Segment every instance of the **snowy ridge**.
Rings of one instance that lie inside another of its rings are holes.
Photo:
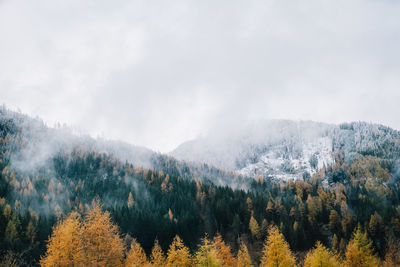
[[[329,137],[320,137],[313,141],[303,143],[301,151],[301,156],[295,158],[289,155],[289,158],[284,158],[285,155],[277,152],[276,148],[269,151],[261,156],[259,161],[257,163],[251,164],[237,171],[240,175],[255,177],[259,176],[275,178],[283,180],[295,179],[299,179],[303,177],[303,175],[312,175],[319,169],[333,162],[332,151],[332,139]],[[313,158],[314,162],[311,159]]]
[[[244,125],[239,125],[235,128],[225,129],[216,129],[208,136],[193,140],[182,144],[169,154],[178,159],[193,162],[203,162],[221,169],[232,171],[244,176],[256,178],[260,176],[266,178],[287,180],[309,177],[324,166],[331,165],[339,152],[348,163],[359,155],[367,155],[390,159],[398,159],[400,155],[400,132],[382,125],[362,122],[345,123],[338,125],[306,121],[273,120]]]

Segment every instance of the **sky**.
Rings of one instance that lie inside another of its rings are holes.
[[[348,121],[363,121],[381,123],[400,130],[399,104],[400,100],[400,1],[338,0],[323,0],[207,1],[174,0],[168,1],[105,1],[97,0],[77,1],[40,0],[36,1],[0,0],[0,104],[44,120],[51,127],[57,122],[64,123],[93,136],[120,140],[166,153],[183,142],[212,132],[216,125],[240,125],[246,122],[273,119],[311,120],[333,123]]]

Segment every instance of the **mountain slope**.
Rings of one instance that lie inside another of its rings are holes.
[[[335,238],[345,245],[350,241],[355,227],[360,224],[370,234],[377,252],[383,258],[388,240],[400,240],[400,174],[398,132],[384,126],[361,123],[345,124],[338,126],[308,122],[273,121],[267,125],[253,125],[253,135],[245,135],[249,128],[224,136],[221,131],[219,137],[213,140],[213,146],[207,148],[210,154],[221,142],[220,151],[241,152],[218,158],[221,162],[229,162],[240,169],[253,167],[258,173],[265,166],[257,167],[260,162],[271,164],[277,159],[278,170],[270,170],[275,175],[280,170],[286,178],[289,174],[294,176],[305,171],[287,170],[293,162],[309,158],[309,166],[316,169],[324,165],[323,159],[332,153],[333,162],[305,179],[283,181],[275,179],[247,179],[240,175],[199,162],[188,162],[140,148],[121,143],[73,135],[66,129],[51,129],[39,120],[0,108],[0,262],[18,262],[22,266],[36,266],[40,257],[44,255],[47,240],[55,223],[74,211],[84,215],[97,200],[109,212],[113,222],[118,225],[125,242],[129,244],[132,238],[136,238],[149,254],[156,238],[164,250],[168,248],[175,235],[179,235],[191,249],[196,249],[202,237],[207,233],[210,238],[219,232],[235,251],[240,240],[245,240],[256,262],[269,226],[277,225],[296,253],[313,247],[317,239],[329,247]],[[344,253],[345,246],[334,247]],[[279,160],[290,163],[283,167]]]
[[[169,154],[181,160],[206,162],[220,168],[229,170],[245,176],[258,176],[282,179],[296,179],[309,176],[324,166],[332,164],[339,153],[345,154],[346,160],[350,160],[359,154],[377,156],[385,158],[399,157],[400,145],[400,132],[381,125],[359,122],[347,123],[336,125],[305,121],[270,120],[262,123],[245,125],[237,128],[234,132],[219,129],[215,135],[211,135],[184,143]]]

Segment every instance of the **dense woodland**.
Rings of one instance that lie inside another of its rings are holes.
[[[345,149],[337,148],[334,153],[335,162],[300,180],[280,181],[263,177],[246,178],[202,164],[185,163],[156,153],[150,157],[151,165],[144,166],[122,159],[115,154],[79,143],[69,142],[54,149],[45,158],[35,152],[33,144],[39,143],[37,133],[51,131],[41,122],[3,108],[0,112],[0,255],[4,266],[44,266],[85,265],[106,266],[112,265],[141,266],[145,265],[198,266],[277,266],[336,266],[343,264],[350,266],[400,266],[400,173],[398,153],[400,139],[389,139],[386,147],[379,147],[348,156]]]

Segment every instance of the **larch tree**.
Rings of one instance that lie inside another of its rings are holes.
[[[85,257],[84,246],[81,233],[81,225],[80,216],[77,212],[72,212],[64,221],[60,221],[54,228],[51,236],[47,245],[47,250],[45,255],[40,262],[41,266],[49,267],[56,266],[84,266],[86,261],[85,262]]]
[[[256,219],[252,216],[251,217],[249,223],[249,228],[252,235],[254,237],[258,239],[260,239],[262,234],[260,227]]]
[[[206,234],[205,238],[202,238],[202,242],[198,250],[195,255],[196,265],[200,267],[217,267],[222,265],[222,261],[218,258],[216,252],[213,247]]]
[[[392,238],[389,239],[388,243],[385,257],[384,262],[384,266],[387,267],[391,267],[400,266],[400,242],[392,237]]]
[[[5,231],[5,238],[10,244],[14,245],[19,239],[19,235],[17,229],[17,227],[13,220],[9,220],[11,221],[8,221]]]
[[[250,256],[246,245],[242,242],[241,243],[240,248],[237,255],[236,267],[253,267],[252,261]]]
[[[191,256],[189,250],[184,244],[180,237],[177,234],[169,248],[167,255],[167,261],[166,266],[169,267],[180,267],[180,266],[184,267],[191,266],[192,261]]]
[[[263,250],[263,254],[260,266],[267,267],[286,267],[295,266],[296,261],[294,256],[293,256],[291,251],[289,245],[284,238],[283,234],[279,232],[278,228],[275,226],[271,226],[268,232],[268,237]]]
[[[148,263],[146,255],[143,249],[140,244],[134,238],[131,244],[129,252],[127,254],[125,262],[125,266],[128,267],[139,267],[144,266]]]
[[[337,257],[330,251],[318,241],[315,248],[309,252],[307,254],[304,263],[304,267],[318,267],[322,266],[327,267],[334,267],[339,266],[341,265]]]
[[[134,205],[134,201],[132,193],[133,192],[129,192],[127,204],[128,208],[130,208]]]
[[[30,220],[26,228],[25,234],[26,238],[29,242],[31,246],[35,243],[35,240],[37,232],[35,225],[35,223],[31,220]]]
[[[218,234],[214,237],[212,246],[216,254],[218,259],[221,260],[221,266],[224,267],[231,267],[235,265],[235,258],[232,253],[231,250],[230,246],[226,245],[222,238],[223,237],[219,234]]]
[[[151,262],[154,266],[164,266],[166,261],[164,254],[161,247],[160,246],[158,240],[155,240],[155,241],[150,258]]]
[[[82,229],[86,255],[88,264],[91,264],[103,266],[121,266],[124,258],[124,246],[121,238],[119,234],[118,227],[111,222],[110,216],[109,212],[102,212],[101,205],[97,202],[96,202],[86,216]]]
[[[359,225],[354,232],[354,236],[347,246],[345,255],[346,259],[345,258],[344,266],[349,267],[370,267],[379,265],[379,260],[375,257],[372,245],[372,241],[367,237],[367,234],[362,232]]]

